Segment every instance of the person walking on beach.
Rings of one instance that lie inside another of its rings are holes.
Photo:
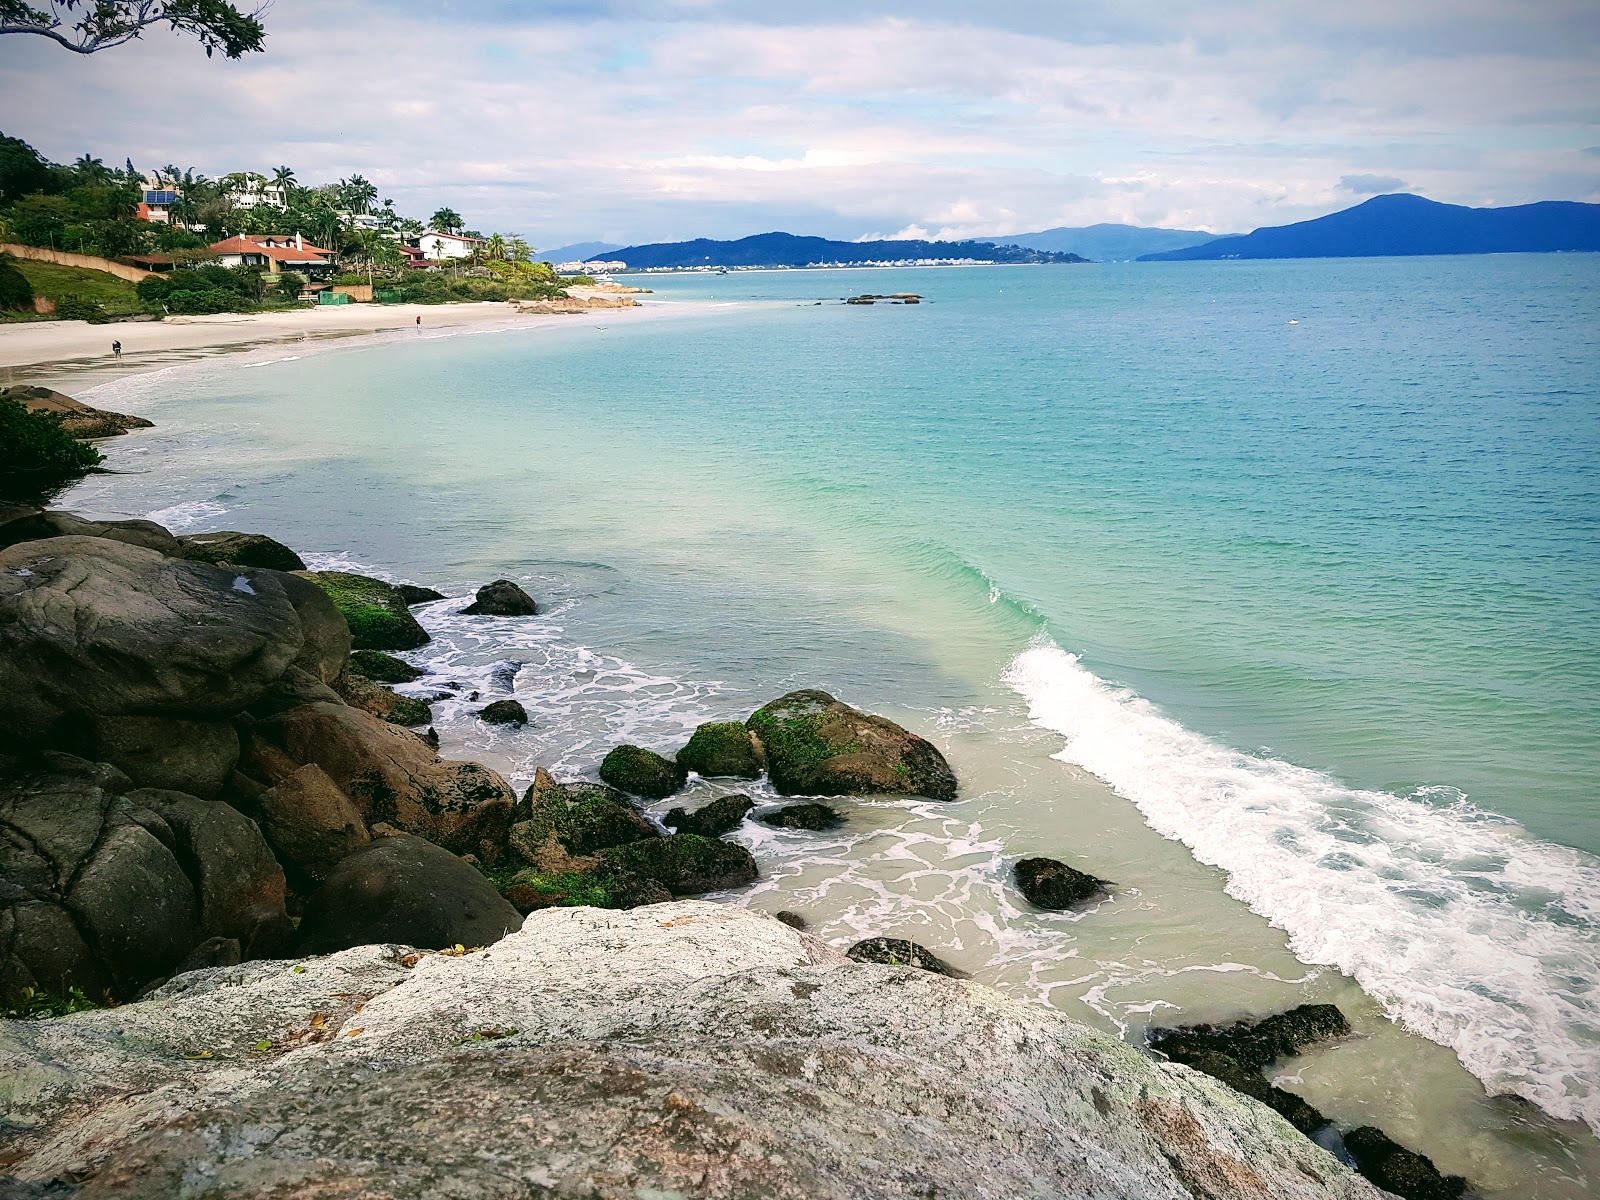
[[[120,360],[122,353],[122,346],[120,340],[114,340],[112,344],[112,352],[115,358]]]
[[[418,314],[415,319],[416,325],[420,326],[422,322],[421,314]]]

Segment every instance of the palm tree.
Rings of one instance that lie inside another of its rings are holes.
[[[347,180],[340,180],[343,191],[343,199],[352,212],[363,214],[369,213],[378,193],[375,186],[358,174],[352,176]]]
[[[526,240],[514,234],[506,243],[506,256],[510,261],[519,263],[530,261],[532,253],[532,248]]]
[[[494,233],[486,242],[483,248],[484,257],[490,261],[506,259],[507,244],[506,240],[500,233]]]
[[[297,181],[294,170],[286,165],[273,168],[272,177],[273,185],[282,191],[286,198],[290,189],[296,186]]]
[[[441,207],[430,217],[430,227],[440,232],[449,233],[457,233],[463,228],[464,224],[463,218],[457,212],[447,207]]]
[[[99,158],[86,154],[79,157],[74,164],[74,169],[80,176],[93,183],[102,183],[109,179],[113,173]]]

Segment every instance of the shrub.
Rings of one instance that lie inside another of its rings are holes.
[[[148,306],[158,306],[170,293],[172,286],[169,280],[159,275],[150,275],[139,281],[136,285],[136,291],[141,301]]]
[[[41,503],[100,464],[104,457],[92,447],[73,438],[63,430],[59,416],[50,413],[30,411],[17,399],[0,395],[0,501],[20,503]]]
[[[0,260],[0,309],[18,310],[31,308],[34,295],[33,288],[24,275],[8,260]]]
[[[66,294],[56,299],[55,316],[62,320],[81,320],[97,324],[108,322],[111,318],[105,309],[98,303],[73,294]]]
[[[170,312],[184,314],[211,314],[248,311],[256,306],[233,290],[203,287],[193,290],[174,287],[167,295],[165,303]]]

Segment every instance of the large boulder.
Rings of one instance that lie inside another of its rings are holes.
[[[267,568],[283,572],[304,571],[307,565],[292,549],[266,535],[233,531],[217,531],[177,537],[179,554],[191,560],[242,567]]]
[[[1381,1200],[1379,1192],[1267,1110],[1199,1074],[1158,1061],[1047,1006],[932,974],[846,962],[820,942],[739,906],[679,901],[625,913],[581,907],[543,909],[481,954],[406,954],[371,944],[298,964],[258,962],[182,976],[136,1007],[13,1025],[0,1049],[0,1076],[38,1082],[10,1094],[8,1170],[26,1181],[47,1181],[70,1165],[86,1199],[213,1195],[245,1199],[371,1195],[496,1200],[512,1195],[883,1200],[911,1197],[1046,1197],[1067,1200]]]
[[[263,834],[281,860],[312,881],[325,881],[342,860],[371,841],[359,809],[315,763],[303,765],[286,764],[290,769],[273,787],[265,789],[256,798]]]
[[[622,791],[649,799],[660,799],[672,794],[681,788],[687,776],[683,767],[652,751],[634,745],[624,744],[614,748],[605,757],[599,769],[600,778],[609,785]]]
[[[301,653],[293,665],[323,683],[330,683],[346,670],[350,658],[353,638],[344,616],[326,592],[300,574],[254,567],[244,572],[251,581],[267,580],[280,586],[293,606],[300,621],[304,642]]]
[[[476,854],[487,863],[500,858],[517,797],[501,775],[476,763],[441,760],[421,738],[358,709],[339,704],[315,703],[286,711],[258,725],[244,759],[246,771],[271,787],[279,784],[284,769],[273,757],[254,751],[258,739],[279,750],[295,765],[315,763],[357,807],[368,826],[381,821],[430,840],[457,854]]]
[[[886,718],[863,713],[818,690],[795,691],[761,708],[748,719],[747,726],[759,741],[773,786],[784,795],[915,795],[937,800],[955,800],[958,781],[939,750],[930,743]]]
[[[750,732],[741,722],[707,722],[698,726],[688,742],[676,755],[676,762],[681,767],[705,777],[731,777],[754,779],[761,774],[762,764]]]
[[[232,570],[167,557],[148,549],[97,537],[65,537],[19,544],[0,551],[0,730],[0,735],[35,744],[69,734],[71,725],[88,717],[150,716],[207,719],[231,716],[261,697],[301,653],[305,641],[300,620],[284,588],[272,577],[251,579]]]
[[[390,943],[438,949],[454,946],[487,946],[520,927],[522,919],[481,874],[462,859],[422,839],[404,834],[380,839],[346,857],[308,902],[298,930],[297,949],[300,954],[325,954],[355,946]]]
[[[95,521],[61,510],[26,509],[15,511],[0,521],[0,545],[8,546],[24,542],[68,536],[97,537],[150,549],[165,555],[179,555],[180,546],[177,540],[167,529],[152,521],[140,519]]]
[[[128,716],[86,718],[81,727],[81,751],[85,758],[112,764],[127,774],[136,786],[179,791],[206,798],[218,795],[239,759],[240,743],[234,724],[224,720],[198,721],[172,717]]]
[[[749,850],[740,845],[687,833],[676,833],[603,850],[599,856],[603,864],[658,883],[676,896],[691,896],[743,886],[754,882],[758,876],[757,866]]]
[[[542,847],[552,841],[570,855],[591,855],[607,848],[660,836],[658,830],[639,812],[625,794],[604,785],[585,782],[558,783],[541,767],[519,805],[518,819],[511,832],[511,847],[524,861],[536,863]]]
[[[152,979],[164,978],[200,938],[196,892],[178,856],[179,840],[160,814],[125,797],[131,782],[115,768],[54,754],[28,771],[16,771],[0,788],[0,996],[13,997],[25,987],[60,995],[77,988],[96,1001],[108,994],[126,1000]]]
[[[397,650],[413,649],[429,642],[430,637],[411,613],[401,593],[392,585],[380,580],[348,572],[325,571],[300,573],[327,593],[346,620],[355,649]]]
[[[537,613],[536,604],[519,585],[509,580],[500,579],[478,588],[474,602],[462,611],[470,615],[529,616]]]
[[[1050,858],[1030,857],[1017,862],[1014,868],[1014,877],[1019,890],[1030,903],[1041,909],[1061,911],[1106,894],[1109,883]]]

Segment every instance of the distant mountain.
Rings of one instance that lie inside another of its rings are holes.
[[[571,244],[538,252],[538,257],[543,261],[558,263],[589,260],[607,255],[621,248],[618,244],[591,241]]]
[[[698,240],[625,247],[608,253],[612,259],[624,261],[633,269],[709,267],[801,267],[819,265],[857,265],[925,260],[970,260],[1005,264],[1083,262],[1082,257],[984,241],[935,242],[916,240],[893,240],[850,242],[772,232],[733,241]]]
[[[1006,235],[1001,241],[1040,250],[1072,252],[1096,261],[1131,261],[1143,255],[1198,245],[1218,237],[1209,232],[1103,223],[1085,227],[1057,227],[1033,233]]]
[[[1140,261],[1340,257],[1574,251],[1600,251],[1600,204],[1552,201],[1504,208],[1472,208],[1440,203],[1410,194],[1390,194],[1373,198],[1354,207],[1324,217],[1284,226],[1260,228],[1246,235],[1224,237],[1184,249],[1143,255]]]

